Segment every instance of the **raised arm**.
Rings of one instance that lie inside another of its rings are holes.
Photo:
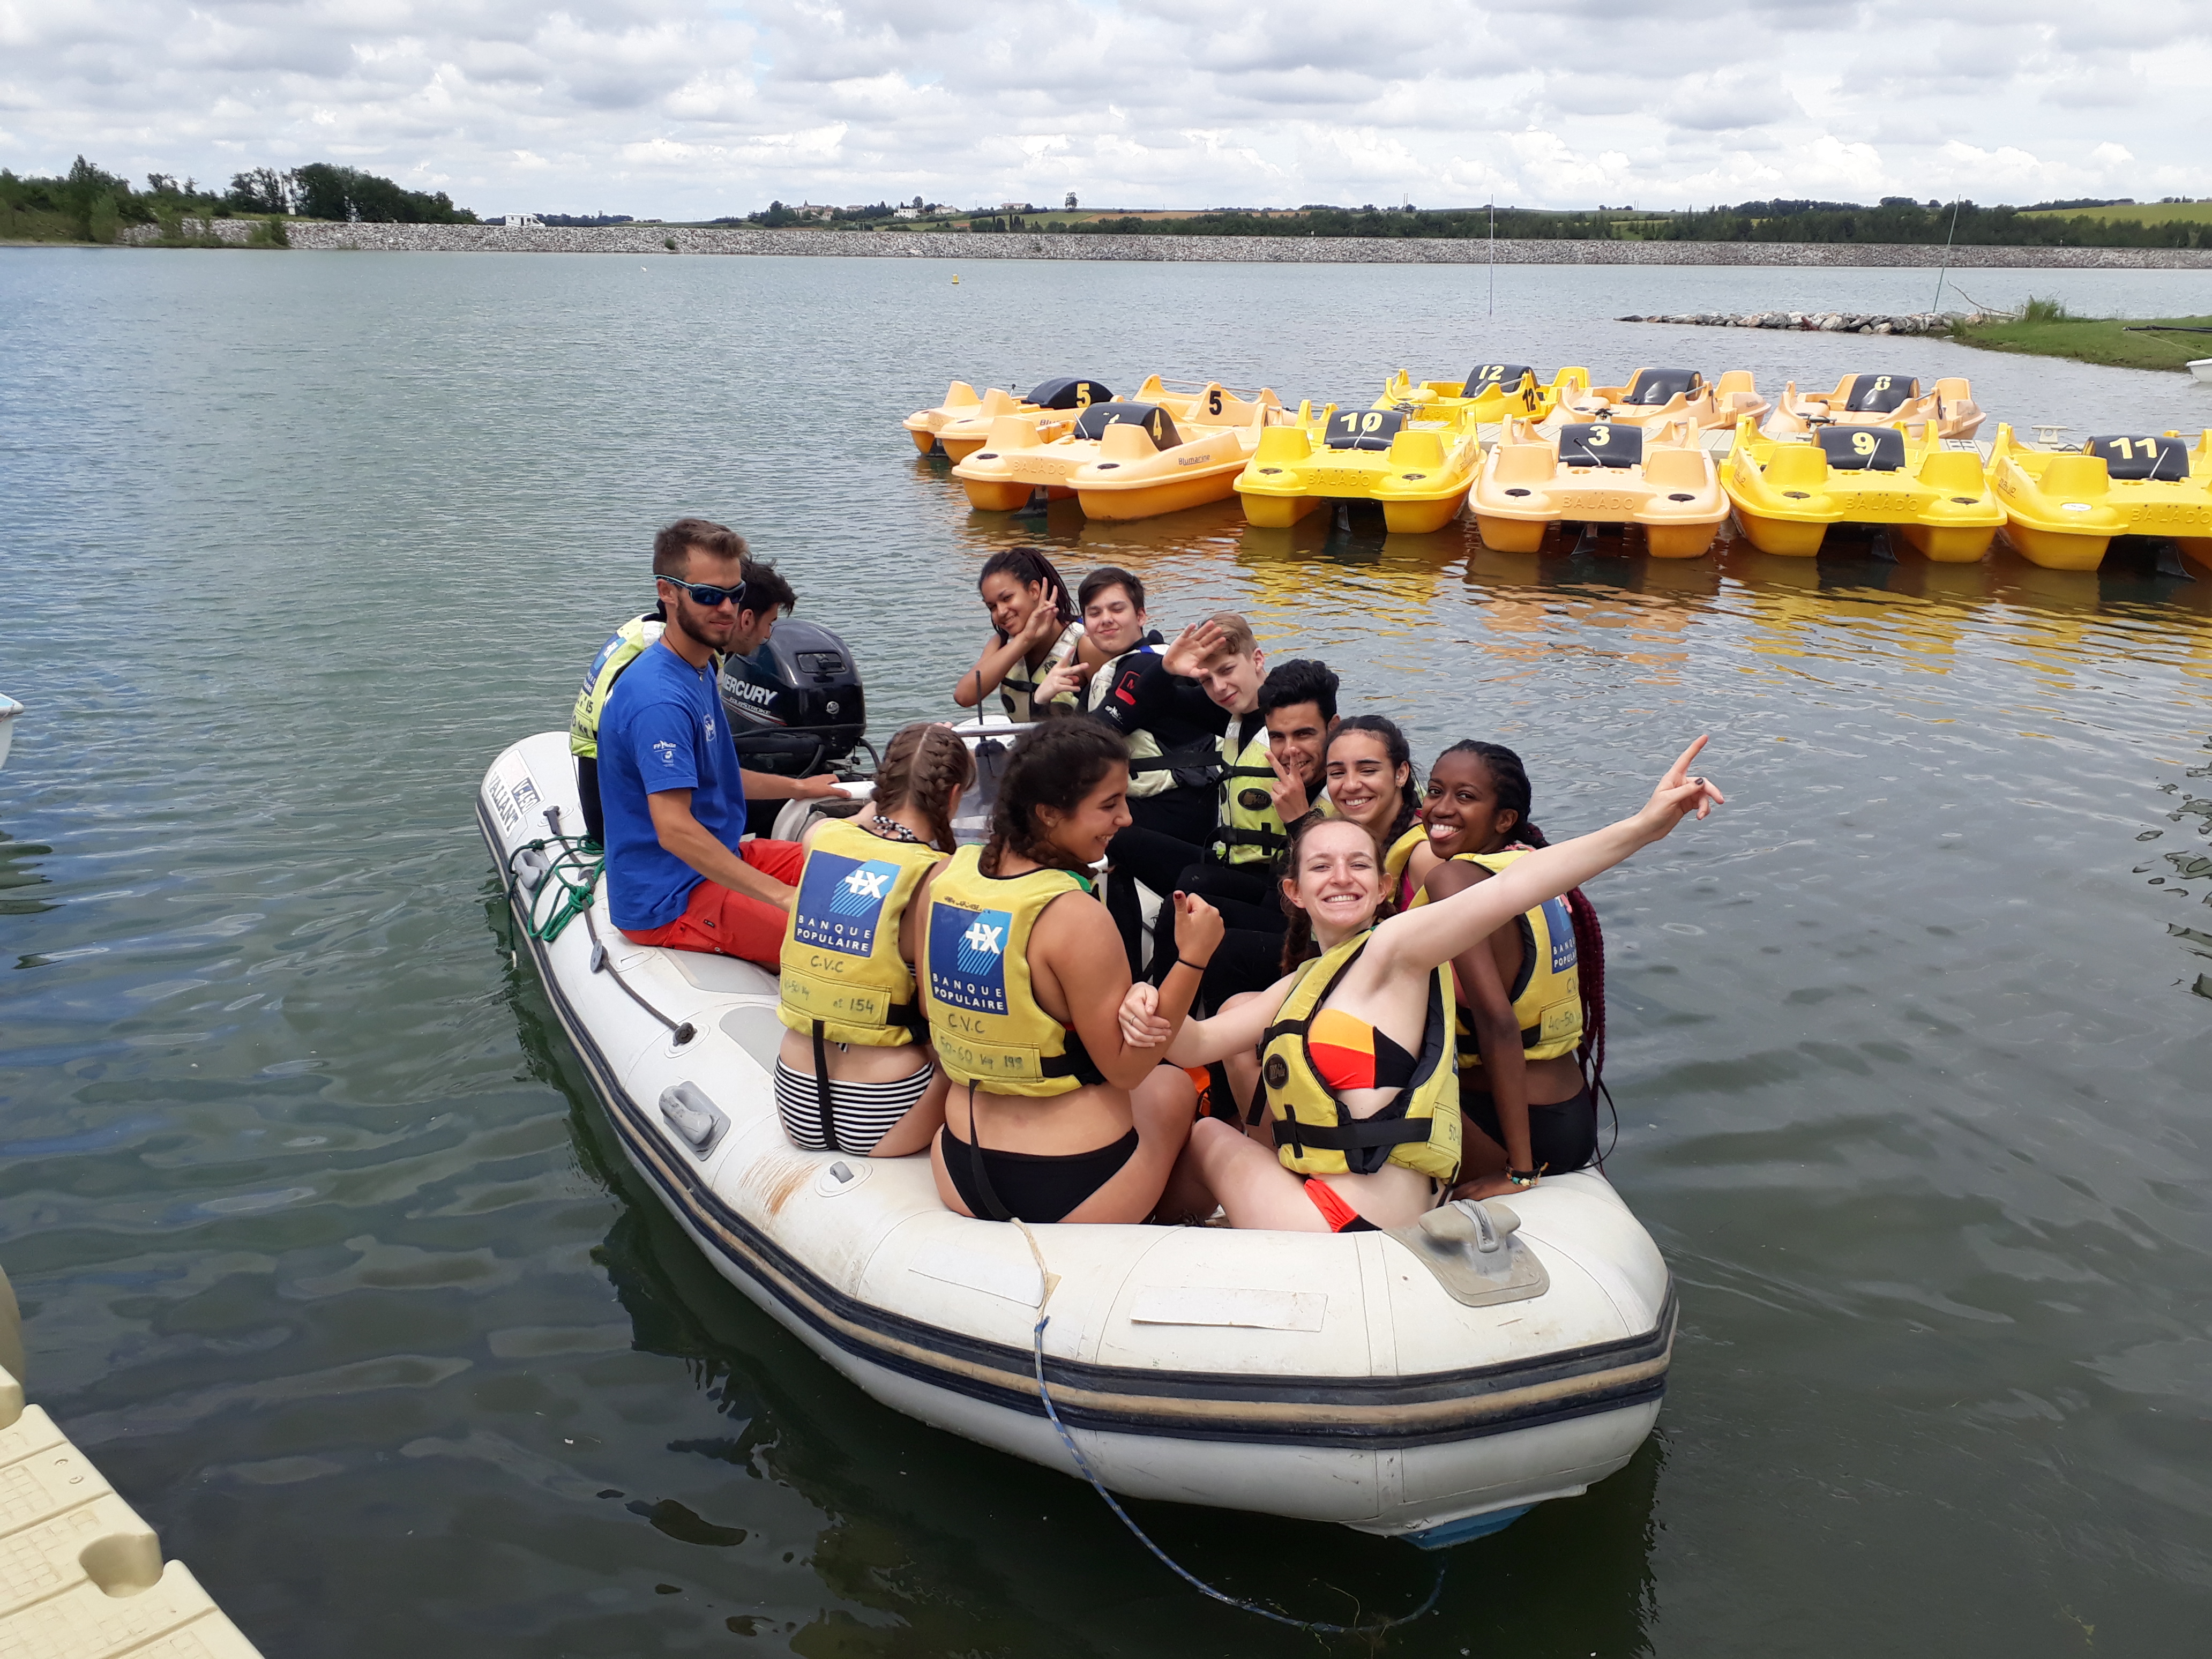
[[[1412,910],[1380,924],[1365,957],[1379,970],[1428,969],[1452,959],[1520,914],[1577,887],[1666,836],[1686,816],[1705,817],[1726,798],[1702,777],[1689,775],[1688,768],[1708,741],[1701,735],[1669,768],[1640,811],[1597,831],[1521,856],[1500,873],[1452,896]]]

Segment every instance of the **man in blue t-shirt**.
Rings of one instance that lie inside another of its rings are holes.
[[[614,924],[635,943],[723,953],[775,965],[804,855],[798,843],[757,839],[744,842],[747,805],[737,753],[719,690],[714,654],[729,647],[738,626],[749,561],[744,538],[720,524],[686,518],[655,536],[653,568],[668,625],[616,682],[599,723],[599,787],[605,818],[605,872]]]

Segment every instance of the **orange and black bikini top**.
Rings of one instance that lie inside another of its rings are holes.
[[[1334,1093],[1352,1089],[1402,1089],[1413,1080],[1417,1058],[1370,1023],[1340,1010],[1324,1008],[1313,1018],[1306,1042],[1316,1074]]]

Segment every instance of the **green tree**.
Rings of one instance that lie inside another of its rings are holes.
[[[103,192],[93,199],[88,207],[86,217],[86,233],[88,240],[96,243],[112,243],[117,238],[118,224],[118,204],[113,193]]]

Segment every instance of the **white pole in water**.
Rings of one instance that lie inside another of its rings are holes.
[[[1487,259],[1489,279],[1489,314],[1494,318],[1495,285],[1494,260],[1495,233],[1494,200],[1488,205],[1489,224],[1489,237]]]
[[[1948,271],[1948,261],[1955,234],[1960,199],[1954,198],[1953,213],[1943,258],[1936,290],[1935,301],[1931,304],[1931,313],[1940,306],[1940,297]]]

